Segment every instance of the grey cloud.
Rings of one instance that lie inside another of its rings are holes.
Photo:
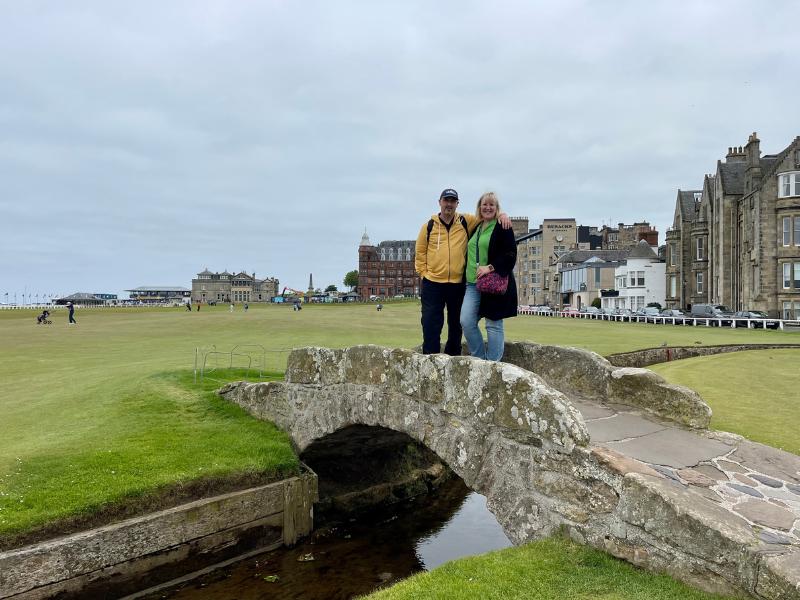
[[[800,8],[780,1],[761,7],[739,0],[727,3],[611,2],[517,3],[302,3],[142,2],[20,3],[8,9],[0,42],[0,200],[5,218],[0,223],[0,284],[13,290],[23,278],[51,287],[115,291],[154,281],[183,285],[202,267],[255,270],[301,288],[312,270],[317,284],[338,283],[357,262],[356,246],[366,225],[372,240],[413,238],[444,187],[455,186],[462,193],[461,209],[470,213],[480,192],[496,188],[510,214],[530,216],[533,227],[546,217],[572,216],[585,225],[648,219],[663,233],[672,219],[676,189],[698,187],[728,146],[743,144],[750,131],[758,130],[765,152],[778,151],[799,133],[792,47]],[[67,260],[76,266],[70,272],[58,267]]]

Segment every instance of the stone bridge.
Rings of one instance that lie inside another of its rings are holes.
[[[575,539],[652,570],[662,571],[707,590],[763,598],[800,598],[800,458],[758,445],[731,434],[707,432],[711,411],[694,391],[669,384],[648,369],[616,368],[597,355],[583,350],[520,343],[507,345],[503,363],[362,345],[345,349],[303,348],[290,353],[285,382],[229,384],[219,394],[287,431],[300,453],[316,441],[352,425],[378,426],[407,434],[437,454],[470,488],[486,496],[488,506],[515,545],[560,531]],[[743,508],[761,497],[760,511]],[[649,456],[663,446],[663,458]]]

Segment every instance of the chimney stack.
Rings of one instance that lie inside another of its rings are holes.
[[[748,137],[748,142],[744,149],[747,163],[746,180],[745,192],[748,192],[760,185],[761,181],[760,153],[760,142],[755,131]]]

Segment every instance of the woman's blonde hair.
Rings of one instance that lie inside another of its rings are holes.
[[[496,214],[495,218],[501,213],[500,206],[499,198],[495,192],[485,192],[479,199],[477,203],[475,216],[482,219],[481,214],[480,208],[483,200],[492,200],[496,208]]]

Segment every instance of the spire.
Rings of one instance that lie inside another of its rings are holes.
[[[370,246],[372,245],[368,236],[366,228],[366,226],[361,240],[360,246]]]

